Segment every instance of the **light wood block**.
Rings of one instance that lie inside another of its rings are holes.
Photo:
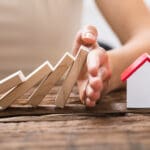
[[[49,74],[51,73],[52,69],[52,67],[48,61],[47,61],[43,64],[30,74],[28,75],[25,81],[10,91],[8,94],[1,98],[0,103],[0,107],[2,110],[5,109],[11,105],[15,100],[21,96],[30,89],[36,84],[39,82],[45,77]]]
[[[74,61],[74,57],[72,56],[68,53],[67,52],[57,64],[55,67],[53,72],[49,75],[48,76],[46,79],[41,82],[39,86],[35,90],[31,96],[29,100],[29,104],[33,105],[31,106],[35,106],[39,105],[39,104],[48,93],[50,90],[55,84],[63,75],[68,69],[70,67],[71,67]]]
[[[67,77],[63,83],[62,87],[61,88],[58,93],[57,97],[56,98],[56,106],[62,108],[63,108],[71,92],[73,87],[76,82],[81,71],[85,63],[87,57],[88,51],[88,49],[87,48],[82,46],[79,51],[75,58],[75,61]]]
[[[21,83],[25,80],[25,78],[22,72],[23,71],[19,71],[15,73],[14,73],[11,75],[7,77],[0,81],[0,94],[7,92],[7,91]]]

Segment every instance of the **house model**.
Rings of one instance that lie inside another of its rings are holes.
[[[146,53],[145,53],[138,58],[123,72],[121,76],[121,80],[125,82],[126,80],[127,82],[127,108],[150,108],[150,55]]]

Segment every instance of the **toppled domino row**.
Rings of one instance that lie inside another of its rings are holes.
[[[56,106],[59,107],[63,108],[65,105],[69,96],[74,85],[77,80],[79,74],[82,69],[87,57],[88,52],[87,48],[82,46],[76,56],[74,57],[68,53],[65,53],[65,54],[56,65],[54,68],[48,61],[45,62],[39,67],[31,73],[26,77],[25,77],[21,71],[19,71],[0,81],[0,94],[3,94],[0,100],[0,109],[3,110],[7,108],[17,99],[23,95],[34,86],[38,83],[41,82],[38,86],[29,98],[29,99],[28,103],[33,106],[38,106],[43,99],[58,80],[60,80],[64,73],[67,72],[67,74],[62,86],[58,92],[55,102]]]

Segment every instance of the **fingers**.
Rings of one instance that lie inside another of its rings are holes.
[[[102,97],[105,93],[106,95],[105,91],[101,92],[103,91],[98,91],[97,95],[98,93],[99,95],[98,94],[99,98],[95,99],[94,98],[89,96],[90,97],[86,97],[84,104],[88,107],[94,107],[96,104],[99,99],[100,101],[100,97]],[[103,86],[103,90],[108,87],[108,81],[104,81]],[[107,92],[107,89],[106,90]]]
[[[87,59],[86,68],[85,70],[83,69],[80,74],[78,80],[78,84],[80,99],[85,102],[86,106],[92,107],[95,106],[96,102],[101,96],[101,92],[103,91],[104,87],[104,82],[107,82],[107,80],[110,76],[110,71],[108,63],[108,58],[106,53],[104,49],[100,48],[97,43],[97,37],[98,33],[95,27],[93,26],[87,26],[85,27],[77,33],[73,46],[73,54],[76,55],[81,45],[83,45],[93,50],[89,52]]]
[[[96,27],[89,25],[85,27],[84,28],[81,33],[81,40],[82,40],[84,45],[88,46],[89,45],[90,46],[96,43],[98,34]]]
[[[93,77],[89,75],[89,83],[92,89],[93,87],[93,90],[98,91],[102,86],[102,81],[100,76],[99,75],[95,77]]]
[[[94,90],[89,84],[86,89],[86,96],[92,100],[92,101],[96,101],[99,97],[100,95],[100,91],[98,90]]]
[[[98,72],[97,72],[100,65],[100,59],[99,52],[98,52],[94,50],[88,54],[87,59],[87,67],[88,71],[92,76],[96,76]]]
[[[85,92],[86,96],[85,102],[86,101],[87,101],[88,98],[88,101],[94,101],[94,102],[88,103],[90,102],[86,102],[87,107],[88,106],[91,106],[91,103],[93,104],[95,101],[95,105],[97,101],[99,98],[100,98],[102,89],[103,89],[103,83],[101,79],[100,78],[96,80],[94,80],[94,83],[91,82],[89,78],[89,84],[88,84]],[[90,84],[92,83],[92,85]]]
[[[87,65],[88,73],[92,75],[90,76],[97,76],[100,65],[101,67],[107,60],[106,56],[105,52],[106,53],[102,48],[97,48],[99,49],[96,49],[92,51],[88,54],[87,61]]]
[[[90,47],[94,48],[98,47],[97,40],[98,33],[96,27],[88,25],[89,26],[84,27],[83,29],[78,32],[75,38],[75,40],[73,46],[73,55],[77,55],[76,54],[78,51],[81,45],[87,46],[88,48],[92,48]]]
[[[87,104],[85,105],[89,107],[93,107],[97,104],[96,103],[95,101],[92,101],[88,98],[87,97],[85,104]]]
[[[110,71],[108,63],[108,58],[106,52],[102,49],[100,48],[90,51],[90,52],[87,59],[87,65],[88,79],[89,81],[85,92],[86,94],[86,105],[90,107],[95,106],[96,103],[98,99],[99,99],[104,88],[104,82],[107,82],[107,80],[110,76]]]

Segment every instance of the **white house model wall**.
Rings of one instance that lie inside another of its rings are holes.
[[[127,68],[125,70],[122,74],[121,76],[121,80],[123,81],[127,81],[127,108],[134,108],[132,109],[139,108],[150,108],[150,56],[148,53],[144,53],[139,57]]]
[[[127,108],[150,108],[150,64],[149,62],[145,62],[140,68],[127,79]]]

